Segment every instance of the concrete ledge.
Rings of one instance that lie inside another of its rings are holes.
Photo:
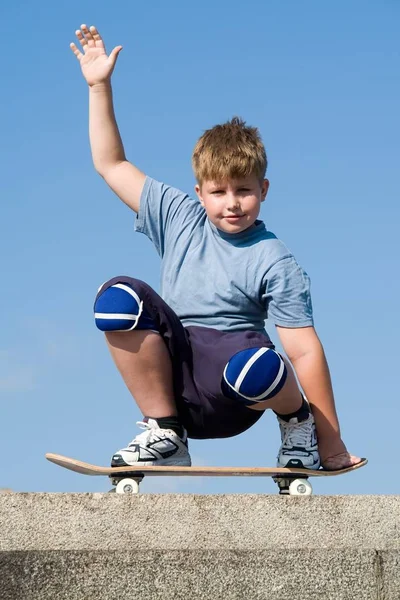
[[[400,595],[399,582],[394,583],[392,577],[396,565],[391,561],[394,557],[384,552],[346,550],[252,551],[146,551],[139,553],[133,549],[129,552],[123,551],[76,552],[68,551],[18,552],[0,553],[1,598],[5,600],[87,600],[131,598],[148,599],[236,599],[301,600],[347,600],[398,599]],[[381,565],[388,566],[385,572]]]
[[[400,496],[314,496],[302,498],[265,495],[215,495],[211,496],[174,494],[152,495],[82,494],[44,494],[18,493],[0,496],[0,550],[118,550],[131,547],[133,540],[136,548],[159,550],[205,549],[209,550],[230,549],[240,550],[273,549],[349,548],[381,550],[400,549]]]
[[[2,600],[114,600],[119,598],[152,599],[229,599],[352,600],[400,600],[400,496],[315,496],[304,498],[257,495],[154,495],[122,496],[113,494],[0,494],[0,596]]]

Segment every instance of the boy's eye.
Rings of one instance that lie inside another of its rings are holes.
[[[247,192],[251,190],[248,188],[240,188],[239,187],[238,192]],[[224,190],[215,190],[210,193],[214,194],[217,194],[224,193]]]

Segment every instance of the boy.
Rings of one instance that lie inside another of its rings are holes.
[[[268,408],[276,412],[281,431],[282,444],[278,454],[278,466],[302,465],[311,469],[339,469],[358,463],[360,459],[349,454],[341,439],[328,368],[323,349],[314,329],[308,277],[282,242],[257,219],[261,203],[267,195],[269,183],[265,176],[267,161],[264,147],[257,130],[237,118],[206,131],[197,143],[193,155],[198,201],[175,189],[146,176],[126,159],[115,119],[112,100],[111,77],[121,46],[116,47],[107,57],[102,39],[96,28],[82,25],[76,34],[84,52],[70,44],[89,86],[89,133],[94,166],[114,192],[137,214],[136,229],[151,239],[162,259],[162,298],[144,282],[127,276],[114,277],[99,288],[94,307],[97,327],[104,332],[113,359],[145,419],[137,424],[146,430],[112,456],[112,466],[135,465],[191,465],[187,438],[233,437],[252,426]],[[287,358],[277,353],[264,328],[267,315],[274,320]],[[303,396],[297,384],[294,370],[308,400]]]

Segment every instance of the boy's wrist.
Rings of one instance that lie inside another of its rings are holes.
[[[109,92],[111,89],[111,80],[107,80],[107,81],[102,82],[91,85],[89,85],[89,91],[94,93]]]
[[[346,446],[340,436],[332,438],[330,437],[321,436],[318,434],[318,441],[319,453],[323,462],[327,457],[332,457],[347,452]]]

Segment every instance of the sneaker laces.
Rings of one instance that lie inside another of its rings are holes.
[[[314,424],[312,419],[308,418],[306,421],[298,423],[292,423],[281,420],[280,423],[282,430],[282,446],[307,448],[310,444],[313,432]]]
[[[135,424],[146,431],[138,435],[128,444],[128,448],[137,444],[144,446],[153,441],[161,435],[159,433],[160,429],[149,423],[141,421],[139,421]]]

